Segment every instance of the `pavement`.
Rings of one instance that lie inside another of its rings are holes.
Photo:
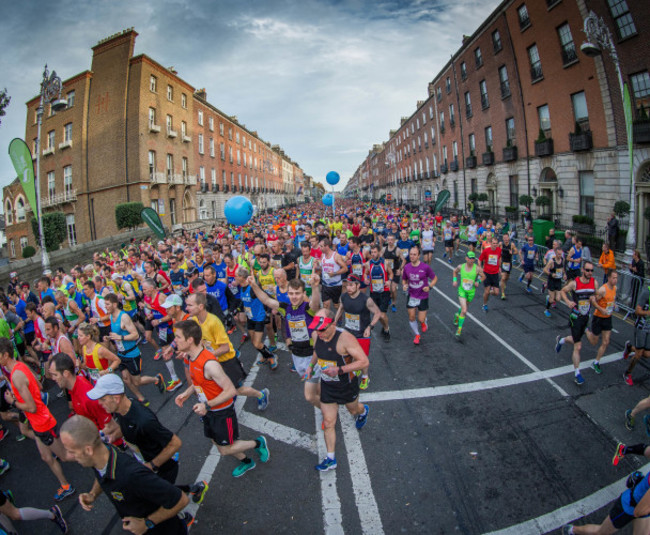
[[[430,298],[429,329],[417,348],[407,322],[404,296],[399,292],[397,313],[389,312],[392,340],[385,343],[378,327],[373,333],[369,389],[360,396],[371,407],[367,424],[359,433],[344,409],[337,427],[337,470],[319,474],[313,467],[326,455],[318,413],[303,400],[301,380],[290,371],[290,354],[280,351],[278,371],[254,364],[256,357],[249,342],[242,347],[242,362],[249,373],[247,383],[272,391],[268,411],[258,412],[255,400],[237,399],[241,438],[267,437],[272,459],[258,466],[238,480],[229,475],[236,464],[232,458],[221,458],[203,435],[201,423],[188,406],[180,410],[173,402],[174,394],[159,394],[151,385],[143,388],[160,420],[182,438],[179,483],[209,478],[210,488],[190,533],[295,534],[315,533],[376,535],[384,533],[471,534],[495,533],[516,534],[556,533],[566,521],[601,522],[609,510],[608,504],[623,491],[628,473],[647,466],[645,458],[628,456],[616,468],[610,463],[617,443],[649,442],[640,414],[634,431],[624,429],[623,413],[649,394],[650,374],[642,364],[634,370],[635,387],[626,386],[621,376],[627,364],[621,360],[624,342],[633,336],[633,326],[617,317],[601,375],[588,368],[597,351],[587,343],[582,352],[584,386],[574,384],[570,348],[565,345],[559,355],[554,352],[555,336],[568,334],[566,306],[561,305],[546,319],[541,292],[527,294],[514,273],[504,302],[491,296],[486,314],[478,291],[458,342],[452,320],[458,306],[451,280],[451,266],[441,259],[442,247],[438,247],[432,265],[439,280]],[[15,442],[16,428],[11,427],[11,433],[0,445],[0,455],[12,463],[11,471],[0,477],[0,488],[13,490],[18,506],[50,507],[58,483],[39,458],[33,441]],[[91,514],[82,510],[75,495],[59,504],[74,534],[122,534],[121,523],[105,496],[100,498]],[[64,471],[79,493],[91,488],[92,473],[73,463],[65,463]],[[16,523],[21,534],[58,534],[56,527],[46,521]],[[53,385],[50,406],[60,422],[66,418],[67,406]],[[162,363],[153,361],[151,348],[144,346],[145,373],[166,372]]]

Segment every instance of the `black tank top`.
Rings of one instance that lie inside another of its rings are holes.
[[[341,302],[344,309],[344,325],[345,329],[357,338],[362,338],[366,328],[370,323],[371,319],[367,304],[368,296],[361,292],[356,298],[352,298],[349,294],[345,293],[341,295]]]
[[[326,342],[317,337],[315,343],[314,350],[318,358],[318,364],[321,368],[338,366],[339,368],[351,362],[351,357],[347,356],[345,357],[339,354],[336,349],[337,343],[342,331],[338,327],[335,334],[330,341]],[[356,379],[355,373],[342,373],[335,377],[330,377],[325,374],[321,374],[321,381],[333,385],[338,385],[342,386],[350,384]]]
[[[386,267],[394,271],[400,268],[401,260],[397,253],[397,246],[391,252],[386,246],[383,253],[383,258],[385,259],[385,263]]]
[[[512,263],[511,241],[507,246],[506,245],[502,243],[501,246],[501,259],[502,263]]]

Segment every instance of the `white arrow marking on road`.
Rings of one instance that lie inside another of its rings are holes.
[[[241,411],[238,415],[238,423],[274,439],[283,442],[287,444],[305,449],[311,453],[317,454],[316,437],[309,434],[272,421],[252,413],[245,411]]]

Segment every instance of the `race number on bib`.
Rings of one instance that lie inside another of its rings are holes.
[[[372,279],[371,283],[372,285],[372,291],[375,292],[382,292],[384,289],[384,283],[383,279]]]
[[[503,262],[505,263],[502,263],[502,268],[504,272],[510,272],[511,266],[511,265],[508,261],[508,263]]]
[[[462,282],[462,287],[465,291],[469,291],[473,289],[474,285],[474,281],[473,281],[470,279],[463,279]]]
[[[292,341],[297,342],[304,342],[309,340],[309,335],[307,327],[305,320],[288,320],[289,327]]]
[[[422,300],[413,297],[409,297],[408,301],[407,306],[413,308],[413,307],[417,307],[420,305],[421,301]]]
[[[345,312],[345,328],[355,331],[360,331],[360,314],[352,314]]]

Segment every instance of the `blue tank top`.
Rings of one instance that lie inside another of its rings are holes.
[[[276,285],[276,300],[281,303],[286,303],[290,304],[290,301],[288,297],[288,286],[286,292],[281,292],[280,287]]]
[[[581,263],[582,249],[578,250],[574,248],[574,253],[573,257],[577,259],[577,261],[575,262],[569,261],[567,266],[571,269],[576,269],[580,268]]]
[[[632,489],[628,489],[622,494],[621,499],[624,511],[629,515],[633,515],[636,506],[650,489],[650,479],[649,481],[650,472],[644,476],[644,478]]]
[[[240,298],[244,306],[244,308],[247,318],[253,321],[264,321],[266,317],[266,312],[262,303],[254,294],[250,286],[250,285],[240,289]]]
[[[214,267],[216,272],[217,279],[225,279],[227,278],[226,271],[226,265],[223,261],[219,264],[213,264]]]
[[[121,358],[135,358],[140,356],[140,352],[137,340],[133,341],[123,341],[119,340],[115,342],[118,352],[118,356]],[[111,317],[111,331],[119,335],[124,336],[129,335],[129,332],[121,327],[122,315],[126,313],[124,311],[120,311],[116,320]]]
[[[222,282],[217,279],[213,285],[208,285],[206,282],[206,287],[207,293],[214,296],[219,302],[220,307],[224,312],[228,310],[228,304],[226,296],[226,285]]]

